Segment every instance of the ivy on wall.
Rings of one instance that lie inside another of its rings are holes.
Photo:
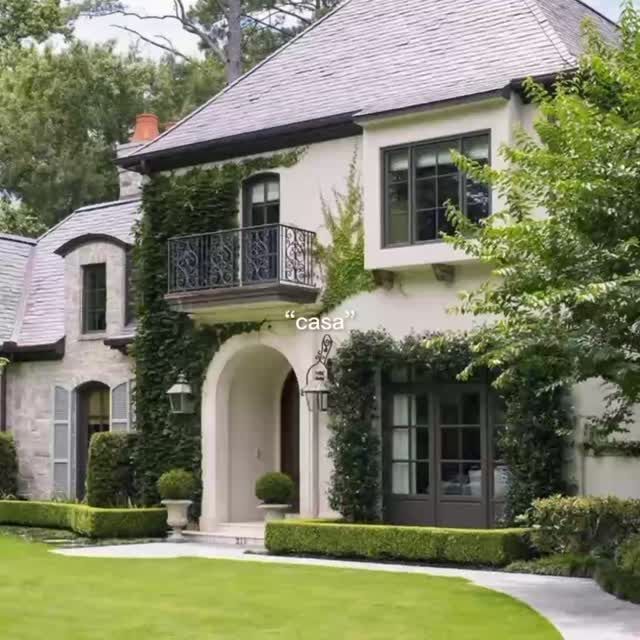
[[[585,452],[597,457],[604,457],[608,456],[615,457],[640,458],[640,441],[625,441],[613,439],[613,440],[587,442],[583,446]]]
[[[359,177],[357,158],[355,154],[349,169],[345,194],[334,191],[335,212],[327,200],[323,199],[322,204],[325,225],[331,237],[331,244],[317,247],[317,259],[324,272],[325,288],[322,297],[323,311],[327,312],[335,308],[350,297],[362,292],[372,291],[376,287],[372,272],[365,269],[365,244],[363,220],[363,195]]]
[[[435,383],[455,381],[464,375],[473,361],[473,337],[463,333],[412,335],[398,342],[383,331],[355,332],[340,346],[332,363],[329,455],[335,465],[330,487],[330,505],[350,522],[370,522],[379,520],[382,495],[380,480],[381,449],[379,436],[372,427],[378,402],[377,394],[377,373],[398,366],[420,367],[421,378]],[[505,519],[511,523],[529,508],[533,499],[567,491],[563,473],[564,454],[572,428],[571,415],[566,402],[566,393],[561,387],[548,388],[544,375],[529,368],[499,391],[507,405],[507,427],[500,443],[504,459],[510,469],[510,485]],[[476,373],[474,378],[490,382],[498,376],[485,371]]]
[[[137,333],[133,349],[136,366],[136,423],[141,436],[133,456],[138,500],[144,504],[157,503],[156,481],[163,472],[178,467],[191,470],[200,478],[201,466],[200,397],[208,364],[222,344],[233,335],[258,329],[256,324],[238,323],[198,328],[187,315],[172,310],[165,299],[167,291],[167,241],[174,236],[218,231],[238,227],[239,199],[242,182],[252,174],[281,167],[289,167],[297,162],[302,152],[297,151],[224,164],[210,168],[197,168],[183,174],[153,175],[144,187],[143,200],[143,217],[136,231],[136,245],[134,249],[137,317]],[[192,387],[196,398],[196,412],[192,415],[171,415],[167,393],[180,373],[184,373]]]

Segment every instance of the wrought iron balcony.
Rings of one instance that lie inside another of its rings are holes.
[[[238,304],[266,304],[274,302],[314,302],[317,296],[314,262],[315,233],[283,224],[276,224],[172,238],[168,243],[168,299],[183,308],[188,302],[188,311]]]

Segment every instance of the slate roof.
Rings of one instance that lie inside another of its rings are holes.
[[[130,159],[166,154],[172,150],[232,139],[261,131],[347,114],[363,116],[415,107],[500,90],[517,80],[530,76],[545,76],[576,67],[576,56],[581,52],[581,31],[584,18],[590,18],[608,39],[617,39],[617,26],[578,0],[346,0],[342,5],[164,134],[131,154]]]
[[[64,259],[54,251],[70,240],[87,234],[103,234],[112,236],[126,243],[133,243],[133,226],[138,217],[140,208],[140,199],[119,201],[82,208],[72,214],[41,237],[33,249],[32,262],[24,280],[25,297],[24,312],[15,341],[20,347],[49,345],[57,342],[65,336],[64,314],[65,304],[64,279]],[[0,244],[0,265],[3,258],[3,246]]]
[[[0,234],[0,344],[11,340],[15,329],[17,316],[24,288],[24,283],[28,265],[36,241],[31,239],[12,235]]]

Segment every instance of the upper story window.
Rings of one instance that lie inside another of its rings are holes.
[[[125,326],[128,326],[134,323],[136,318],[136,301],[135,278],[135,269],[133,251],[134,250],[130,249],[125,252]]]
[[[392,149],[385,152],[385,185],[384,230],[385,246],[404,245],[440,240],[443,233],[450,233],[452,229],[446,214],[448,202],[460,207],[468,217],[476,222],[490,214],[490,193],[488,187],[475,181],[459,170],[453,162],[452,149],[457,151],[485,165],[490,161],[490,134],[477,134],[428,143],[419,143]]]
[[[106,265],[103,263],[97,264],[87,265],[83,267],[83,309],[82,313],[83,325],[83,333],[89,333],[104,332],[106,329],[106,307],[107,299],[106,276]]]
[[[244,222],[245,226],[260,226],[270,224],[278,224],[280,221],[280,182],[278,174],[264,174],[253,177],[245,183],[245,187],[244,202],[245,200]]]

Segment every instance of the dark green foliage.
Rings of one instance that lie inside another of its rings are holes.
[[[158,493],[163,500],[191,500],[197,489],[197,484],[193,474],[182,469],[173,469],[163,474],[159,479],[157,483]]]
[[[372,272],[365,269],[365,243],[363,221],[363,194],[359,179],[357,161],[354,156],[349,172],[346,194],[334,191],[335,213],[331,209],[329,203],[323,200],[323,212],[326,226],[331,238],[330,245],[317,247],[318,262],[324,269],[325,288],[322,299],[323,306],[326,311],[333,309],[352,296],[375,289],[375,284]]]
[[[640,604],[640,575],[629,572],[616,565],[613,561],[603,561],[598,564],[595,573],[594,578],[602,589],[620,599]]]
[[[165,509],[99,509],[83,505],[48,502],[0,501],[0,524],[58,529],[69,529],[83,536],[94,538],[144,538],[164,536],[167,530]]]
[[[90,506],[97,507],[110,507],[127,506],[134,496],[134,487],[133,468],[131,462],[131,454],[137,441],[137,434],[116,433],[111,432],[97,434],[91,439],[87,474],[87,501]]]
[[[506,572],[551,576],[589,578],[593,576],[596,567],[597,561],[594,557],[589,555],[569,554],[560,554],[536,559],[528,561],[518,561],[513,563],[506,567]]]
[[[590,453],[595,457],[606,456],[615,456],[636,458],[640,458],[640,441],[627,441],[612,439],[610,440],[596,441],[585,443],[584,446],[585,452]]]
[[[13,437],[9,434],[5,433],[0,433],[0,498],[4,496],[15,496],[18,490],[17,486],[18,466],[16,449]]]
[[[329,452],[335,466],[330,491],[331,506],[350,522],[370,522],[378,520],[381,500],[380,475],[380,441],[371,427],[378,402],[376,396],[376,374],[396,366],[414,366],[420,368],[422,378],[438,382],[450,382],[462,378],[489,382],[496,377],[486,370],[469,371],[473,358],[473,337],[461,333],[413,335],[397,342],[384,331],[354,332],[341,345],[333,362],[330,394],[331,410]],[[562,475],[564,450],[571,427],[570,413],[565,402],[566,394],[561,387],[546,389],[547,379],[530,368],[520,372],[507,387],[500,390],[507,404],[507,428],[502,441],[503,456],[511,471],[506,520],[510,523],[528,508],[534,498],[549,496],[565,488]]]
[[[258,499],[269,505],[280,505],[289,504],[293,496],[295,489],[294,481],[287,474],[276,472],[271,472],[260,477],[256,483],[255,494]]]
[[[640,534],[632,537],[623,544],[618,551],[617,556],[617,562],[621,569],[640,577]]]
[[[273,554],[312,555],[346,558],[362,558],[378,560],[392,560],[484,566],[505,566],[518,560],[526,559],[529,555],[528,531],[521,529],[487,530],[475,530],[347,524],[309,521],[280,521],[267,523],[266,536],[266,547]]]
[[[300,153],[293,152],[236,163],[229,163],[209,169],[195,169],[183,175],[154,175],[145,187],[143,197],[144,215],[138,229],[135,249],[137,308],[137,333],[135,343],[137,429],[141,437],[134,453],[134,466],[136,470],[137,494],[143,504],[152,505],[158,502],[156,483],[161,474],[173,468],[191,470],[200,482],[201,467],[200,398],[207,367],[221,344],[234,335],[257,329],[255,324],[218,325],[214,327],[196,327],[188,316],[171,310],[165,298],[167,290],[167,241],[173,236],[217,231],[237,227],[240,189],[243,179],[256,172],[294,164]],[[196,412],[192,415],[171,415],[166,392],[176,381],[180,373],[184,373],[192,387],[196,398]]]
[[[587,497],[566,497],[556,496],[548,499],[534,501],[533,505],[528,515],[529,523],[533,530],[532,539],[535,546],[542,554],[562,554],[566,553],[585,554],[592,553],[612,557],[621,544],[630,536],[640,532],[640,500],[624,500],[612,497],[605,498]]]

